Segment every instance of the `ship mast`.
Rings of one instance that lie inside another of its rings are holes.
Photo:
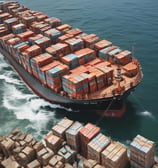
[[[120,65],[118,61],[117,62],[117,66],[118,64],[117,70],[117,74],[115,78],[116,82],[117,80],[117,86],[118,84],[116,91],[117,89],[117,93],[120,94],[121,94],[122,90],[121,84],[120,83],[122,79],[122,77]]]

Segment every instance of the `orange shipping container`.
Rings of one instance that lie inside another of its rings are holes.
[[[124,66],[123,65],[123,69],[126,71],[125,74],[126,75],[130,77],[135,76],[137,73],[138,72],[137,65],[132,62],[128,64]]]
[[[30,37],[34,36],[34,33],[31,31],[29,30],[25,32],[17,35],[22,41],[27,41],[29,38]]]
[[[72,29],[72,26],[71,26],[67,24],[62,24],[64,25],[61,25],[55,28],[58,30],[62,32],[63,33],[67,33],[65,32],[69,30]]]
[[[70,35],[76,36],[82,33],[82,30],[78,29],[80,28],[76,28],[74,29],[68,30],[66,33]]]
[[[63,35],[59,37],[58,38],[59,42],[64,43],[62,42],[66,42],[64,41],[67,40],[73,37],[74,36],[70,34],[66,34],[64,35]]]
[[[28,57],[33,57],[38,55],[42,53],[42,51],[40,47],[36,45],[34,45],[32,46],[25,50],[25,52],[30,56]]]
[[[94,47],[96,51],[100,50],[107,47],[112,46],[112,42],[106,40],[102,40],[100,41],[96,43],[95,43]]]

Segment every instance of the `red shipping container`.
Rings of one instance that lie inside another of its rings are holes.
[[[100,133],[100,128],[90,123],[86,124],[83,128],[80,129],[79,134],[81,145],[81,152],[82,156],[87,157],[87,144],[96,136]]]
[[[64,25],[61,25],[55,28],[58,30],[62,32],[63,33],[67,33],[65,32],[69,30],[72,29],[72,26],[71,26],[67,24],[62,24]]]
[[[59,42],[63,43],[67,40],[73,38],[71,37],[75,37],[74,36],[70,34],[67,34],[63,35],[59,37],[58,38]]]
[[[37,22],[38,21],[43,21],[48,18],[48,15],[44,14],[38,14],[40,15],[36,15]]]
[[[100,41],[96,43],[95,42],[94,49],[97,51],[107,47],[112,46],[112,42],[106,40],[102,40]]]
[[[34,33],[31,31],[29,30],[25,32],[17,35],[17,37],[18,37],[23,41],[27,41],[29,38],[30,37],[34,36]]]
[[[29,57],[33,57],[38,55],[42,53],[42,51],[40,47],[36,45],[34,45],[32,46],[25,50],[25,51],[28,55]]]
[[[78,29],[80,28],[76,28],[74,29],[68,30],[66,33],[70,35],[76,36],[82,33],[82,30]]]

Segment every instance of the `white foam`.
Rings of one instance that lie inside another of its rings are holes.
[[[155,119],[155,118],[151,112],[147,111],[142,111],[144,112],[140,112],[136,114],[138,115],[151,118],[151,119]]]
[[[69,110],[71,109],[67,109],[59,105],[53,104],[50,103],[40,98],[32,93],[28,94],[26,94],[16,88],[16,86],[8,84],[5,84],[5,88],[3,92],[2,105],[10,111],[13,111],[14,114],[18,120],[28,120],[29,122],[28,126],[26,127],[26,131],[30,129],[36,130],[36,137],[39,136],[41,137],[41,131],[47,131],[47,125],[50,121],[51,122],[53,126],[55,120],[55,123],[57,120],[54,115],[55,115],[55,109],[58,108],[59,108],[71,111]],[[51,111],[49,111],[44,107],[50,107]]]

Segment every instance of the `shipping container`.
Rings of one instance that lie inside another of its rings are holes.
[[[66,139],[67,143],[71,148],[77,152],[81,151],[80,150],[80,146],[79,135],[79,130],[84,126],[79,122],[77,121],[74,123],[73,124],[68,130],[67,128],[66,135]]]
[[[62,57],[70,52],[69,48],[67,44],[59,43],[54,44],[56,45],[51,45],[50,47],[46,48],[46,51],[53,56],[54,59],[58,60],[62,59],[60,58]]]
[[[16,36],[18,37],[22,40],[20,41],[27,41],[29,38],[34,36],[34,33],[32,31],[28,30],[27,31],[19,34]]]
[[[87,146],[90,141],[100,133],[100,128],[90,123],[86,124],[83,128],[80,129],[79,134],[81,145],[81,152],[82,156],[86,157],[87,159],[87,153],[88,155],[87,150]]]
[[[67,24],[63,24],[55,28],[64,34],[66,33],[66,31],[73,29],[71,28],[73,27]]]
[[[24,24],[20,23],[21,24],[14,25],[12,26],[12,30],[14,34],[20,34],[25,32],[26,30],[26,26]]]
[[[56,27],[61,25],[62,24],[60,19],[53,17],[49,18],[48,18],[44,20],[44,22],[49,24],[49,26],[50,24],[52,28],[56,28]]]
[[[107,137],[101,133],[99,134],[89,142],[87,146],[88,150],[88,159],[96,160],[97,162],[97,163],[101,164],[101,153],[111,142],[110,138]]]
[[[102,165],[106,167],[107,168],[126,168],[128,161],[127,152],[127,148],[120,144],[121,143],[116,142],[112,142],[109,146],[102,151],[101,156],[101,161]]]

